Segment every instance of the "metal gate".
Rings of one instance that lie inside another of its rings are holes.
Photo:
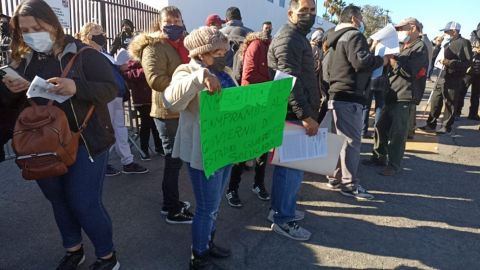
[[[121,31],[121,20],[125,18],[130,19],[134,24],[137,31],[149,30],[153,21],[157,18],[158,10],[135,0],[69,0],[71,15],[71,28],[65,29],[65,32],[72,35],[80,31],[80,29],[85,23],[94,22],[102,25],[109,39],[112,41],[116,34]],[[16,7],[22,0],[0,0],[0,13],[12,16]]]

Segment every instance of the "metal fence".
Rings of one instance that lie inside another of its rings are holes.
[[[65,32],[72,35],[78,32],[83,25],[88,22],[94,22],[102,25],[107,36],[111,41],[121,30],[121,20],[125,18],[130,19],[136,27],[135,31],[149,30],[153,21],[157,18],[158,10],[135,0],[70,0],[71,22],[71,28],[65,29]],[[12,16],[17,6],[22,0],[0,0],[1,7],[0,12],[10,16]]]

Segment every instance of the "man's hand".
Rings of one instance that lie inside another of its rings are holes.
[[[51,93],[64,96],[72,96],[76,94],[76,86],[75,82],[71,79],[65,78],[55,77],[47,80],[47,82],[54,84],[55,86],[48,90],[49,93]]]
[[[214,94],[216,92],[220,93],[221,91],[221,84],[217,77],[211,74],[207,71],[205,71],[205,75],[203,83],[207,89],[210,95]]]
[[[450,62],[450,60],[443,58],[445,59],[442,59],[441,63],[446,66],[448,66]]]
[[[303,126],[306,130],[307,135],[311,136],[315,136],[316,135],[318,131],[319,125],[313,118],[309,117],[302,121]]]
[[[18,93],[24,91],[28,89],[30,85],[30,82],[22,78],[12,79],[6,76],[2,79],[2,81],[9,90],[13,93]]]

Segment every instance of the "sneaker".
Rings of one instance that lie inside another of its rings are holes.
[[[85,260],[85,256],[84,254],[83,245],[79,250],[72,252],[67,251],[65,256],[61,259],[60,263],[56,270],[76,270],[80,264],[81,265]]]
[[[147,152],[143,152],[146,154],[142,156],[141,155],[141,160],[144,161],[150,161],[151,159],[151,157],[149,153]]]
[[[341,190],[340,193],[345,196],[350,197],[352,197],[358,200],[371,200],[375,197],[369,193],[368,192],[368,191],[359,185],[356,189],[352,190]]]
[[[447,134],[451,133],[452,129],[451,131],[451,128],[448,128],[448,129],[444,127],[443,127],[436,131],[436,134]]]
[[[226,194],[226,198],[229,205],[235,208],[241,208],[243,205],[238,195],[238,192],[235,190],[231,190],[233,191],[228,191]]]
[[[307,230],[302,227],[301,227],[294,221],[293,221],[283,224],[279,224],[273,223],[271,227],[272,231],[273,231],[279,234],[295,240],[302,241],[306,241],[310,239],[311,235],[311,233]]]
[[[427,131],[435,131],[436,129],[436,127],[428,124],[424,125],[426,126],[419,127],[420,130]]]
[[[94,264],[90,265],[89,270],[116,270],[120,269],[120,265],[117,259],[116,260],[116,255],[114,251],[112,257],[108,259],[104,259],[98,258],[96,262]]]
[[[192,224],[193,216],[193,214],[187,210],[183,208],[178,213],[174,214],[168,214],[166,218],[166,222],[169,224]]]
[[[299,221],[304,219],[305,217],[305,212],[299,210],[295,210],[295,216],[293,220],[294,221]],[[272,223],[274,223],[274,217],[275,211],[272,209],[271,208],[267,217],[267,220],[271,222]]]
[[[120,174],[121,172],[112,166],[113,165],[107,164],[106,172],[105,175],[108,176],[116,176]]]
[[[159,155],[161,156],[165,156],[164,150],[163,147],[159,147],[161,148],[155,148],[155,152]]]
[[[121,171],[125,174],[144,174],[149,172],[150,171],[146,168],[134,162],[131,163],[123,166],[123,171]]]
[[[183,204],[182,210],[183,209],[187,210],[189,209],[191,205],[190,202],[186,201],[181,201],[179,202]],[[161,215],[166,215],[164,216],[168,215],[168,211],[169,212],[166,206],[163,206],[160,211]]]
[[[270,198],[269,193],[268,193],[263,185],[257,186],[254,185],[252,188],[252,192],[255,193],[260,200],[266,201],[270,200]]]

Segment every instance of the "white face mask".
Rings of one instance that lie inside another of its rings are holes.
[[[404,43],[408,42],[410,40],[410,36],[408,35],[408,31],[401,31],[397,32],[398,37],[399,41],[399,42]]]
[[[33,50],[38,52],[45,53],[51,52],[53,46],[53,42],[51,38],[50,37],[50,33],[48,32],[36,32],[32,33],[28,33],[22,34],[24,42]]]

